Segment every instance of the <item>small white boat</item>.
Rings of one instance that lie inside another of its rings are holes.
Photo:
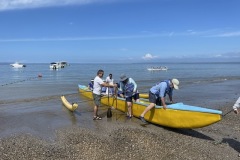
[[[62,61],[60,62],[61,68],[64,68],[69,65],[68,64],[66,61]]]
[[[25,64],[21,64],[21,63],[16,62],[12,64],[9,64],[14,68],[22,68],[27,66]]]
[[[59,62],[54,62],[50,63],[50,67],[49,65],[50,69],[55,69],[64,68],[69,65],[68,64],[66,61],[61,61]]]
[[[57,69],[61,68],[61,63],[59,62],[54,62],[50,63],[50,67],[49,65],[50,69]]]
[[[150,71],[167,71],[168,69],[169,68],[165,66],[162,66],[158,67],[151,67],[147,69]]]

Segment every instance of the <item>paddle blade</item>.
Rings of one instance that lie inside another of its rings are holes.
[[[107,118],[111,118],[112,117],[112,113],[111,108],[108,108],[107,114]]]

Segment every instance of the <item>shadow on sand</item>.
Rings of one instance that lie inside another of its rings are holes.
[[[194,137],[197,138],[206,140],[215,141],[214,139],[199,132],[191,129],[178,129],[163,127],[164,129],[174,132],[188,136]]]
[[[237,141],[237,140],[229,138],[223,138],[222,141],[222,143],[228,143],[230,147],[231,147],[239,153],[240,153],[240,142]]]

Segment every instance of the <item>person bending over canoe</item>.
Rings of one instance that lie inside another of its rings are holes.
[[[124,74],[123,73],[120,77],[120,85],[119,87],[120,97],[125,98],[126,98],[126,100],[128,108],[127,116],[128,118],[132,118],[132,99],[133,99],[137,102],[139,102],[139,94],[137,89],[137,85],[135,81],[131,78],[129,78]]]
[[[173,103],[172,96],[173,92],[173,88],[178,90],[179,89],[178,84],[179,86],[179,82],[178,79],[171,79],[167,80],[162,81],[151,88],[149,92],[149,100],[150,104],[148,106],[142,113],[140,116],[140,120],[144,123],[147,123],[145,119],[144,120],[144,115],[151,109],[156,105],[162,105],[164,109],[168,108],[165,102],[165,97],[167,93],[169,97],[171,103]]]
[[[101,102],[101,95],[102,87],[115,87],[118,85],[114,84],[111,85],[103,81],[102,78],[104,74],[104,71],[102,70],[98,70],[97,75],[94,79],[93,90],[93,97],[95,105],[94,108],[94,115],[93,120],[101,120],[102,118],[98,116],[98,107],[100,106]]]
[[[233,106],[234,113],[237,114],[239,113],[238,109],[240,108],[240,96]]]

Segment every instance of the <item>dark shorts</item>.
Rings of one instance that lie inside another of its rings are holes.
[[[160,97],[156,97],[156,95],[149,91],[149,102],[152,103],[153,103],[157,105],[161,106],[161,101]]]
[[[100,106],[101,102],[101,95],[98,95],[93,93],[93,99],[96,106]]]
[[[132,102],[132,98],[133,99],[136,101],[138,98],[139,100],[139,93],[137,93],[132,96],[126,98],[127,103],[128,102]]]

